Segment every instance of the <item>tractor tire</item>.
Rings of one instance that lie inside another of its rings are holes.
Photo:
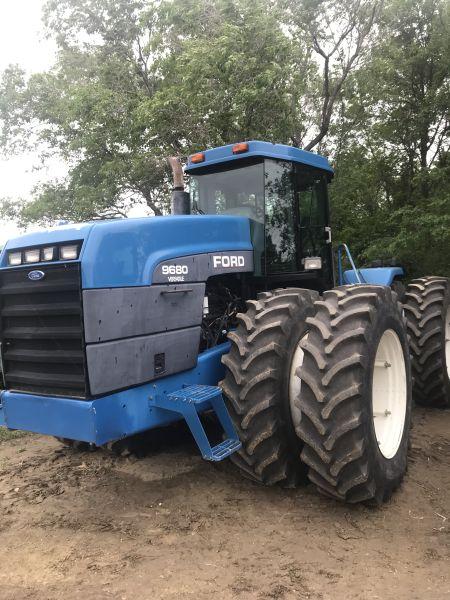
[[[302,461],[309,466],[309,478],[322,493],[348,503],[366,502],[377,505],[387,501],[401,482],[406,471],[411,413],[411,373],[408,340],[401,306],[395,293],[388,287],[371,285],[340,286],[324,293],[323,299],[315,302],[316,315],[306,321],[311,329],[307,339],[302,341],[304,360],[297,373],[302,382],[299,400],[302,412],[302,418],[296,430],[304,446],[301,456]]]
[[[306,469],[300,460],[301,444],[296,435],[292,414],[295,408],[291,403],[293,397],[297,397],[298,391],[290,386],[300,384],[294,374],[303,355],[298,343],[307,332],[306,319],[314,314],[313,301],[319,298],[318,292],[296,288],[287,288],[259,294],[257,300],[247,301],[247,312],[238,315],[238,327],[227,335],[231,345],[230,352],[221,358],[227,372],[221,384],[230,414],[242,444],[242,448],[230,457],[232,461],[248,479],[267,485],[280,484],[286,487],[292,487],[306,480]]]
[[[404,284],[401,280],[396,279],[395,278],[390,287],[397,294],[397,298],[399,302],[403,304],[403,303],[405,299],[406,288]]]
[[[412,368],[414,381],[413,390],[414,399],[419,404],[424,406],[445,408],[450,406],[450,280],[446,278],[430,276],[414,280],[409,284],[405,297],[404,308],[407,320],[408,331],[410,335],[410,344],[412,359]]]

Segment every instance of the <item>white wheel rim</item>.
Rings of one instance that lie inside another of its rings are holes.
[[[447,375],[450,379],[450,306],[449,306],[446,313],[445,322],[445,359],[446,363]]]
[[[395,456],[399,448],[403,434],[406,413],[407,399],[407,389],[405,360],[402,346],[396,331],[389,329],[384,332],[380,340],[376,354],[374,368],[372,384],[372,406],[374,427],[379,449],[385,458],[390,459]]]
[[[291,364],[289,380],[289,402],[292,421],[295,428],[298,426],[301,420],[301,411],[299,403],[299,399],[301,391],[301,380],[296,373],[297,369],[303,365],[304,353],[300,345],[302,341],[307,339],[307,334],[305,334],[298,342],[294,352]]]

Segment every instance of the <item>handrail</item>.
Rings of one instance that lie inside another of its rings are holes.
[[[348,261],[350,262],[353,271],[354,271],[358,284],[362,284],[365,283],[358,269],[357,269],[350,251],[347,244],[343,243],[338,246],[337,252],[338,250],[338,275],[339,285],[344,285],[344,282],[342,266],[342,249],[344,249],[346,253]]]

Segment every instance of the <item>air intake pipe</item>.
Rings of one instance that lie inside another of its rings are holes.
[[[184,190],[184,177],[181,163],[177,157],[169,157],[168,161],[171,167],[173,176],[173,188],[171,202],[171,215],[185,215],[190,214],[190,194]]]

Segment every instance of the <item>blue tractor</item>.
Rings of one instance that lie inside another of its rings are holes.
[[[343,270],[339,260],[339,285],[335,287],[327,186],[334,174],[326,158],[288,146],[252,140],[191,155],[185,170],[190,177],[190,195],[183,190],[183,178],[177,168],[171,216],[107,221],[63,226],[9,240],[0,258],[0,297],[1,353],[4,387],[0,399],[0,425],[55,436],[69,444],[106,445],[182,419],[186,421],[205,459],[216,461],[229,457],[247,477],[264,484],[295,485],[308,477],[323,493],[348,502],[387,500],[405,474],[411,413],[411,356],[417,397],[434,404],[449,405],[450,329],[450,285],[445,278],[424,278],[410,283],[401,305],[392,287],[404,273],[398,266]],[[199,416],[205,412],[215,413],[224,435],[212,445]]]

